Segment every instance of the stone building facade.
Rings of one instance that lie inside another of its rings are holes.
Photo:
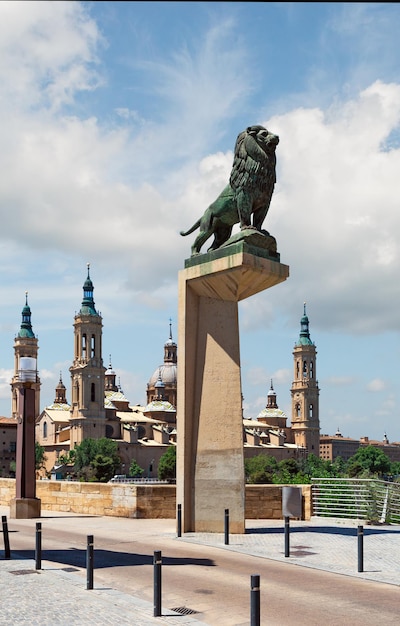
[[[95,438],[108,437],[117,441],[121,464],[120,473],[127,474],[133,458],[144,470],[144,476],[157,477],[159,459],[170,445],[176,444],[177,344],[173,341],[170,321],[169,337],[164,345],[164,361],[154,371],[147,385],[147,406],[131,405],[116,381],[110,358],[108,370],[103,366],[102,343],[102,318],[96,309],[93,296],[94,288],[88,268],[88,274],[83,286],[83,298],[81,307],[74,319],[74,360],[70,368],[72,393],[71,404],[67,401],[65,387],[61,378],[56,388],[54,403],[43,410],[37,419],[36,438],[45,449],[48,471],[57,466],[59,457],[72,449],[87,437]],[[309,338],[308,319],[305,315],[301,321],[300,337],[295,348],[295,373],[300,367],[296,364],[301,361],[301,376],[297,376],[293,384],[296,396],[296,421],[291,426],[287,424],[288,417],[279,409],[272,381],[266,406],[255,419],[243,419],[244,458],[260,454],[272,455],[279,460],[304,457],[316,444],[319,433],[318,387],[314,378],[316,363],[316,349]],[[300,397],[305,416],[300,419],[297,407],[300,403]],[[309,411],[311,402],[313,406],[312,418]]]
[[[159,459],[170,445],[176,445],[177,346],[173,339],[171,321],[169,328],[169,336],[164,346],[164,359],[150,377],[146,391],[147,405],[131,405],[116,378],[110,359],[108,369],[104,365],[102,347],[103,320],[95,305],[93,284],[89,265],[83,285],[83,297],[79,311],[75,316],[73,327],[74,356],[70,369],[71,402],[67,397],[67,390],[61,375],[55,390],[54,402],[40,412],[40,379],[36,384],[37,418],[35,432],[37,442],[44,447],[47,459],[46,470],[50,472],[59,465],[59,458],[88,437],[95,438],[107,437],[116,440],[121,461],[120,473],[127,474],[133,458],[144,470],[144,477],[157,477]],[[261,453],[273,455],[279,460],[304,456],[315,443],[315,430],[318,426],[318,387],[311,372],[315,372],[316,353],[314,344],[309,340],[308,318],[302,317],[300,337],[295,348],[295,373],[298,359],[307,360],[309,375],[295,378],[293,388],[306,406],[313,402],[313,419],[297,420],[297,440],[292,416],[292,425],[287,424],[288,418],[279,408],[272,382],[265,407],[256,418],[243,420],[244,456],[248,458]],[[5,450],[11,450],[16,440],[17,409],[14,401],[19,382],[20,358],[26,356],[38,358],[38,342],[32,328],[30,308],[27,297],[22,312],[22,323],[14,342],[15,369],[11,384],[13,419],[5,418],[7,429],[3,453],[3,464],[9,462]],[[3,468],[3,475],[9,475],[9,465]]]

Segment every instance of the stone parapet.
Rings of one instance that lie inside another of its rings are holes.
[[[246,485],[245,513],[246,519],[282,519],[282,490],[283,486],[298,487],[302,489],[302,519],[306,520],[310,519],[312,512],[311,485]]]
[[[84,483],[72,481],[43,481],[36,482],[37,495],[41,502],[41,509],[50,511],[71,512],[79,514],[147,519],[174,519],[176,515],[176,485],[149,485]],[[250,519],[282,519],[282,485],[245,485],[245,518]],[[0,506],[10,506],[15,496],[15,479],[0,478]],[[297,485],[302,488],[303,512],[302,518],[306,520],[311,518],[312,512],[311,485]]]

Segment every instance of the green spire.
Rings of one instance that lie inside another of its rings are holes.
[[[32,329],[31,318],[31,310],[28,304],[28,292],[25,292],[26,300],[25,305],[22,310],[22,320],[20,330],[18,336],[22,338],[34,338],[35,336]]]
[[[309,327],[309,319],[306,313],[306,303],[304,303],[304,313],[301,319],[301,327],[299,339],[296,345],[314,345],[310,338]]]
[[[80,312],[81,315],[93,315],[97,316],[98,314],[95,308],[95,304],[93,299],[93,295],[94,287],[92,281],[90,277],[89,268],[90,270],[90,265],[88,262],[87,266],[88,270],[88,274],[83,286],[83,293],[84,295]]]

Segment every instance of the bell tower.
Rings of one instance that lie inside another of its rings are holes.
[[[89,438],[97,439],[105,437],[105,411],[104,404],[105,370],[102,358],[102,316],[96,311],[93,296],[94,287],[89,273],[90,265],[88,264],[88,274],[83,286],[83,299],[80,311],[74,317],[74,358],[72,366],[70,367],[72,395],[70,425],[71,427],[71,450],[84,439]]]
[[[310,338],[308,317],[306,313],[306,305],[304,302],[304,312],[301,322],[300,336],[294,347],[294,379],[291,390],[292,402],[292,430],[295,444],[307,448],[308,453],[319,456],[320,423],[319,418],[319,393],[318,382],[316,378],[316,347]]]
[[[37,363],[38,349],[38,340],[33,331],[31,321],[31,310],[28,304],[28,294],[26,291],[25,296],[26,300],[25,305],[22,310],[22,320],[20,329],[15,338],[14,345],[14,373],[11,384],[12,394],[12,417],[17,419],[19,415],[18,404],[18,389],[24,386],[20,375],[21,369],[21,358],[26,357],[35,358]],[[30,387],[35,389],[35,418],[40,414],[40,379],[36,373],[36,382],[32,382]]]

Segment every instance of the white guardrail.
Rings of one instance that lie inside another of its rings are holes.
[[[314,478],[312,482],[313,516],[366,520],[372,523],[387,523],[400,524],[400,483],[374,479],[328,478]]]

